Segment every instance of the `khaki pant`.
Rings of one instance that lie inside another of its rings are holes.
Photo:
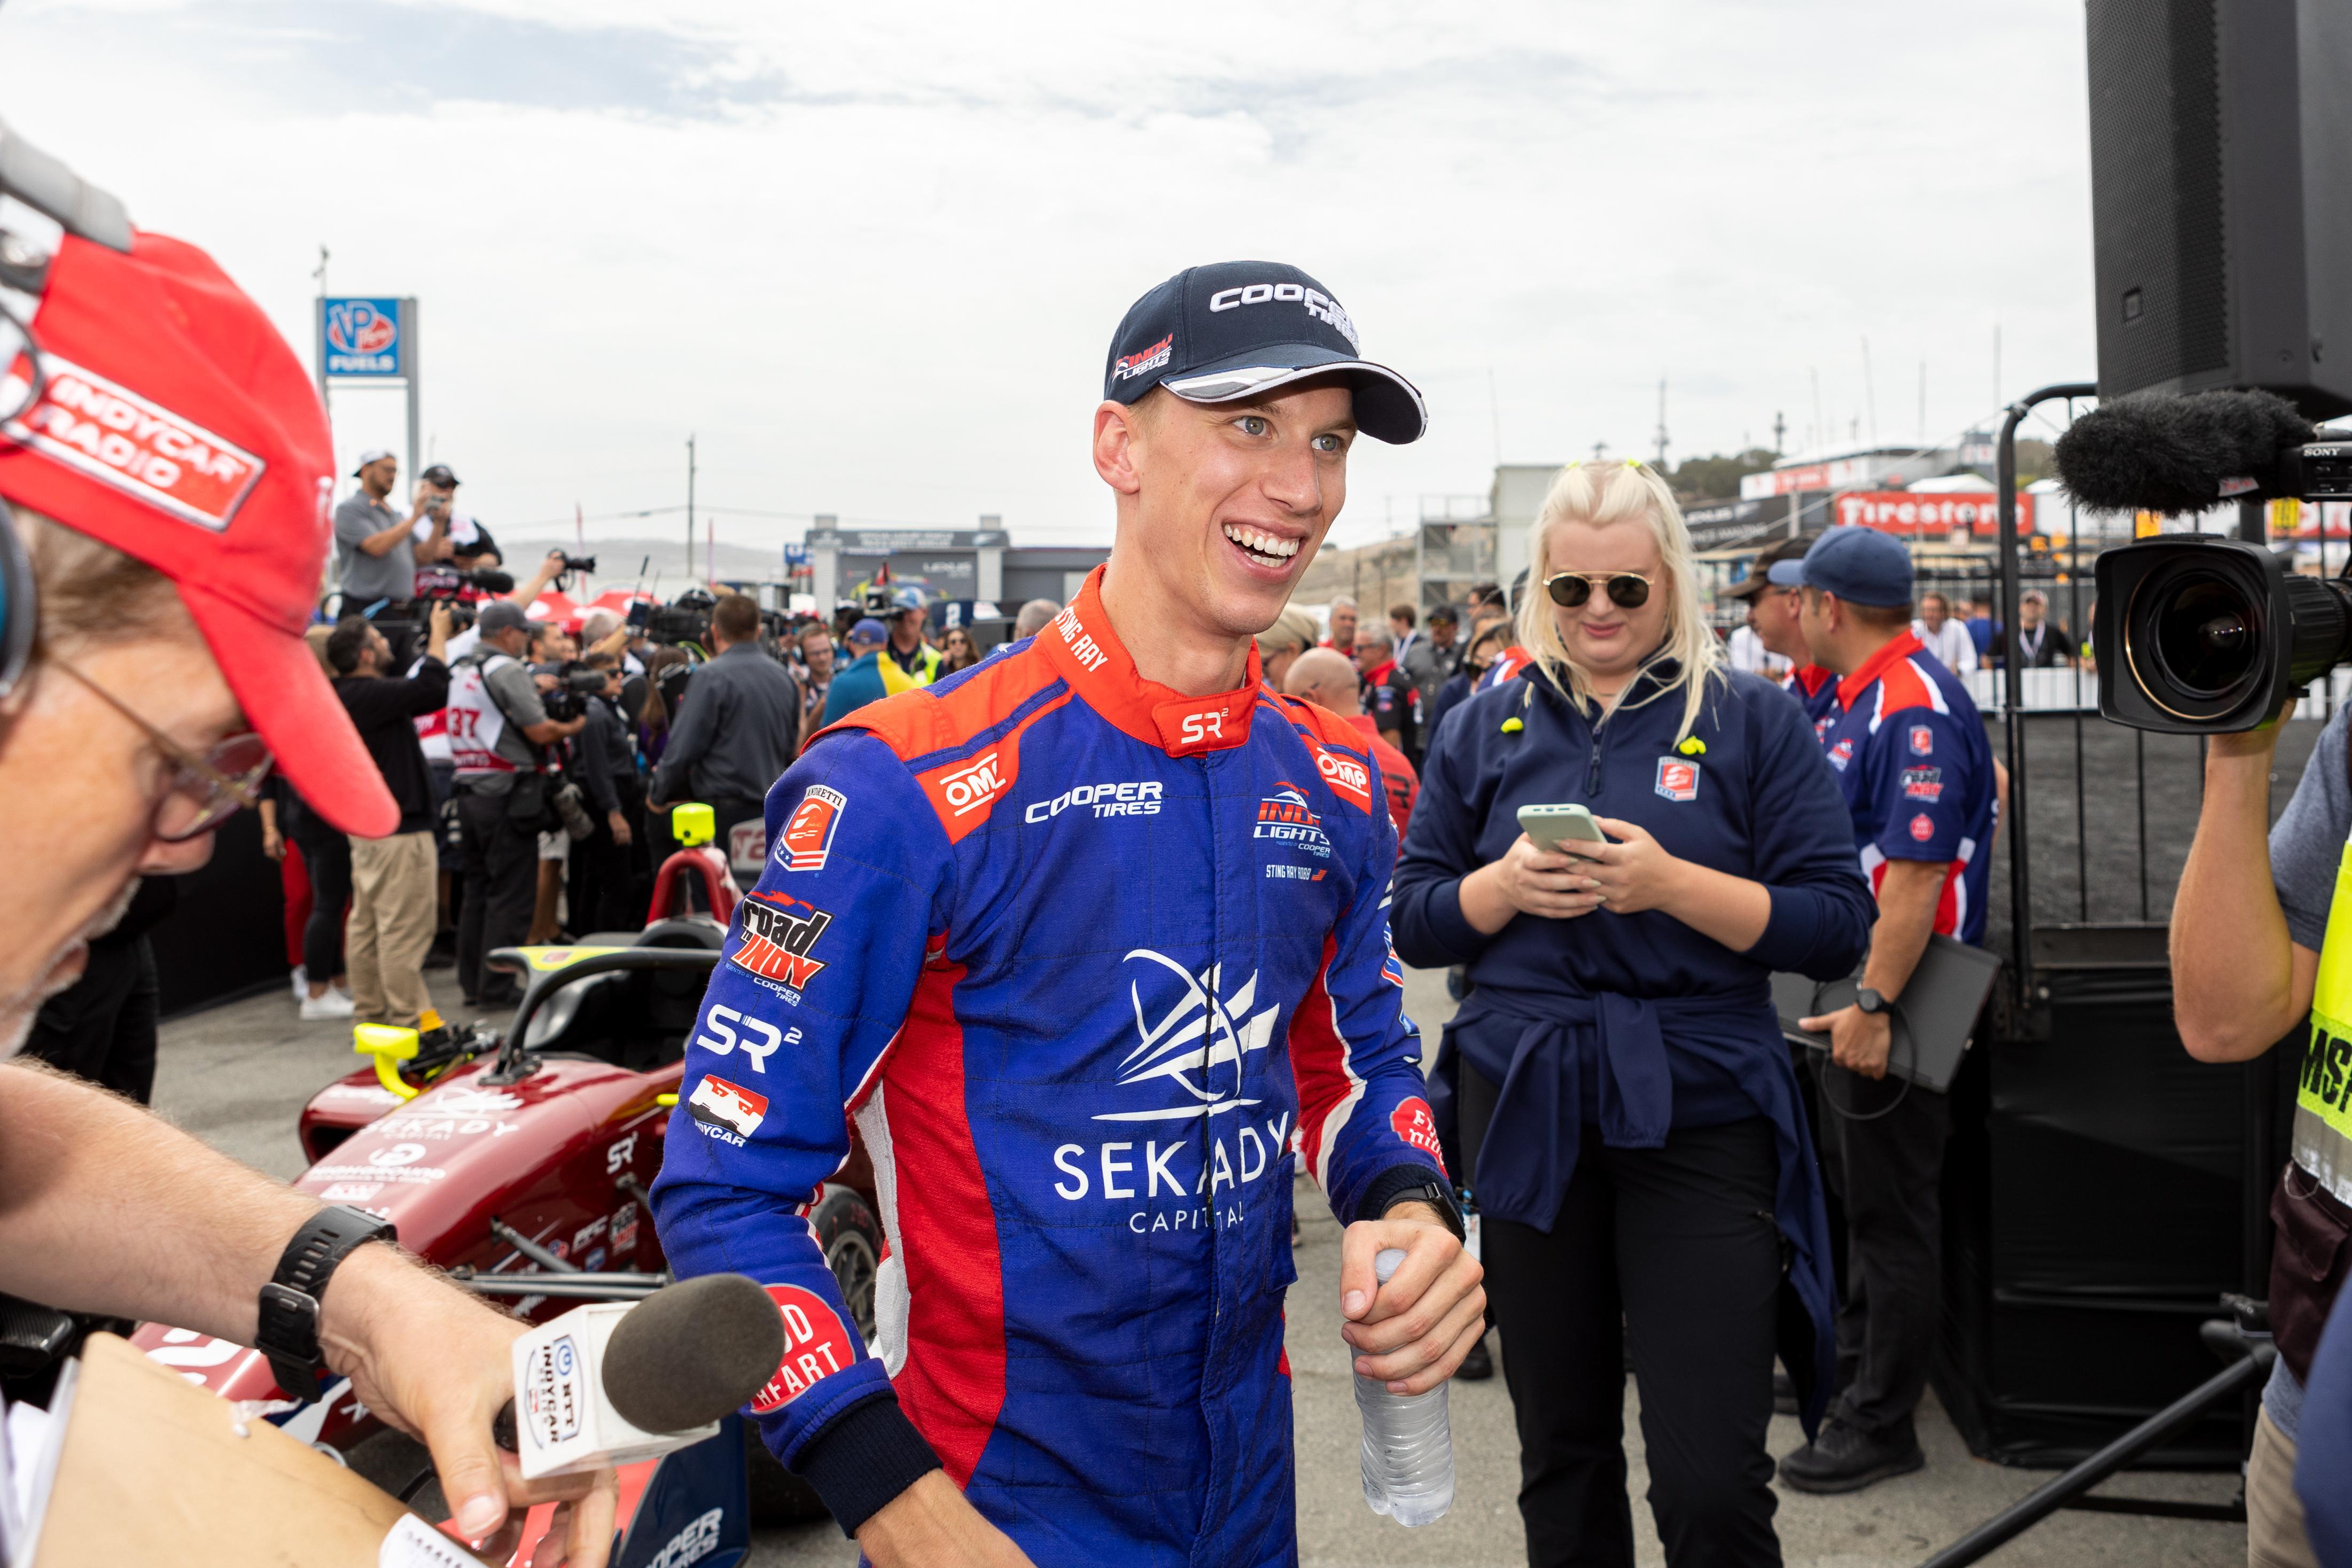
[[[415,831],[378,840],[352,839],[352,904],[345,940],[345,960],[357,1021],[415,1027],[433,1002],[421,972],[436,925],[436,861],[435,836],[429,831]]]
[[[2282,1433],[2264,1410],[2260,1416],[2246,1475],[2249,1568],[2318,1568],[2315,1555],[2305,1532],[2304,1510],[2293,1486],[2298,1446]]]

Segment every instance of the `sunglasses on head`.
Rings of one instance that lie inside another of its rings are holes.
[[[1633,572],[1603,573],[1560,572],[1545,579],[1544,586],[1552,601],[1563,608],[1577,608],[1587,604],[1596,585],[1601,586],[1611,601],[1621,608],[1634,609],[1645,603],[1652,588],[1648,576]]]

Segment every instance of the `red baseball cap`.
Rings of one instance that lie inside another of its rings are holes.
[[[128,255],[68,234],[52,259],[33,328],[47,380],[39,402],[0,430],[0,495],[135,557],[172,580],[246,714],[301,796],[339,829],[366,838],[395,830],[401,813],[305,639],[329,548],[332,461],[329,423],[310,376],[258,307],[199,248],[139,231]]]

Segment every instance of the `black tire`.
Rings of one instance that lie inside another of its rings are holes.
[[[884,1243],[880,1224],[862,1196],[847,1186],[828,1184],[809,1217],[819,1245],[862,1339],[871,1347],[876,1332],[875,1291]]]
[[[874,1308],[875,1286],[883,1243],[880,1226],[870,1206],[853,1188],[829,1184],[809,1216],[822,1251],[863,1338],[870,1346],[875,1331]],[[828,1516],[824,1503],[806,1481],[784,1469],[768,1450],[754,1423],[745,1423],[750,1520],[761,1526],[810,1521]]]

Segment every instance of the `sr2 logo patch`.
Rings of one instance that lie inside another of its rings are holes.
[[[722,1056],[740,1050],[755,1073],[764,1074],[766,1059],[784,1043],[799,1044],[803,1035],[798,1027],[782,1032],[772,1024],[722,1005],[712,1005],[706,1012],[703,1030],[695,1037],[694,1045]]]

